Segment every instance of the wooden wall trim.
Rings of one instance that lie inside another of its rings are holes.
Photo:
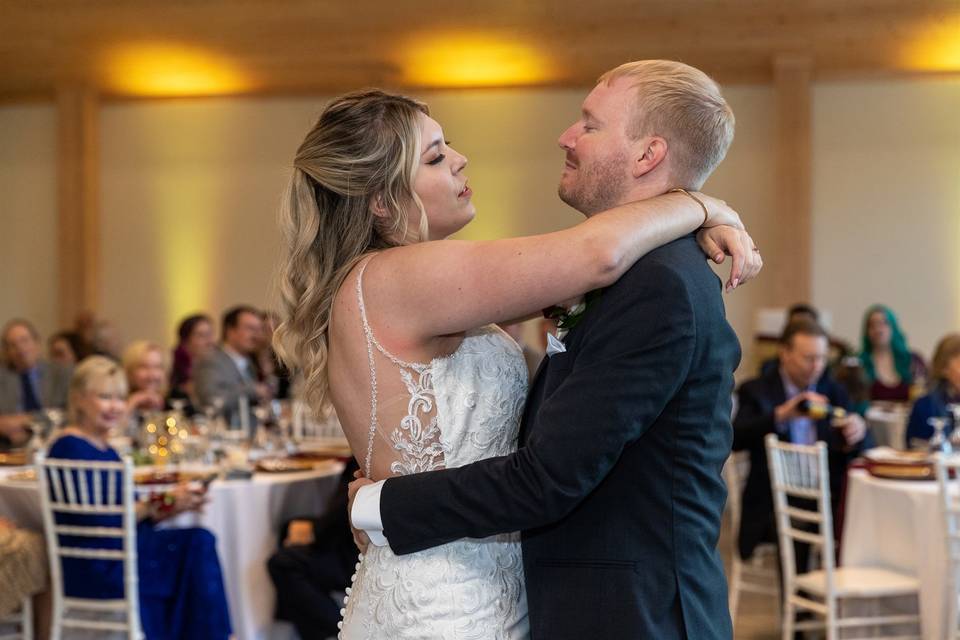
[[[777,170],[776,175],[777,197],[777,243],[775,258],[770,261],[776,276],[776,303],[785,307],[796,302],[810,302],[812,294],[812,146],[811,83],[813,75],[813,64],[811,58],[800,55],[781,55],[774,60],[774,81],[777,116]]]
[[[99,305],[100,275],[99,182],[99,98],[93,90],[83,87],[63,87],[57,93],[58,123],[57,161],[58,165],[58,247],[59,265],[58,318],[61,326],[71,326],[77,314],[85,310],[96,311]]]

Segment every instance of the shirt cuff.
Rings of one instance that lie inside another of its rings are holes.
[[[351,512],[351,520],[354,527],[365,532],[373,545],[380,547],[387,546],[388,542],[383,533],[383,528],[380,510],[380,495],[385,481],[382,480],[360,488],[355,498]]]

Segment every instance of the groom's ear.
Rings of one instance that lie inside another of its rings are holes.
[[[642,138],[635,143],[635,153],[631,168],[632,174],[634,178],[639,178],[651,172],[665,160],[668,149],[667,141],[663,138],[658,136],[650,136]]]

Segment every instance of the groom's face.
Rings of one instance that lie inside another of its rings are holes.
[[[565,163],[558,190],[560,198],[566,203],[588,216],[624,203],[631,184],[631,141],[627,133],[629,120],[633,113],[635,92],[626,79],[618,79],[610,83],[599,83],[583,102],[581,117],[560,136],[558,143],[566,154]]]

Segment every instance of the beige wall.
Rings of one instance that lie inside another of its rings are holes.
[[[960,330],[960,77],[925,81],[868,82],[818,85],[814,90],[813,191],[814,225],[813,235],[814,253],[813,291],[816,304],[832,312],[835,332],[849,340],[859,340],[861,315],[866,307],[878,301],[890,305],[899,316],[912,345],[930,359],[936,341],[946,332]]]
[[[55,329],[57,320],[56,289],[58,280],[56,186],[56,145],[55,108],[51,105],[28,104],[0,107],[0,324],[15,316],[30,318],[44,335]]]
[[[268,305],[277,247],[276,207],[294,151],[324,102],[318,98],[130,102],[104,105],[101,122],[104,314],[119,323],[127,339],[145,337],[169,343],[176,318],[200,308],[218,313],[234,302]],[[872,300],[884,299],[901,311],[914,342],[925,352],[942,331],[959,325],[960,221],[957,80],[941,80],[827,84],[814,90],[814,301],[832,313],[837,332],[853,338],[861,309]],[[579,221],[554,195],[561,159],[555,139],[577,113],[584,90],[505,90],[425,95],[451,143],[470,157],[469,173],[479,214],[464,237],[485,238],[545,231]],[[37,166],[29,176],[9,149],[0,150],[0,185],[6,185],[2,247],[9,246],[8,231],[47,247],[47,285],[13,290],[2,302],[7,316],[21,309],[52,323],[54,186],[53,117],[50,107],[30,107],[0,109],[0,133],[34,141],[20,146],[37,147]],[[761,248],[774,244],[774,98],[771,87],[729,87],[726,93],[738,117],[737,137],[727,159],[705,188],[738,207]],[[755,311],[773,297],[772,282],[762,278],[726,298],[730,318],[744,342],[748,363]],[[46,214],[42,235],[21,215],[7,225],[7,202],[40,202]],[[775,268],[777,256],[765,253],[767,264]],[[25,258],[10,262],[21,270],[28,262]]]

